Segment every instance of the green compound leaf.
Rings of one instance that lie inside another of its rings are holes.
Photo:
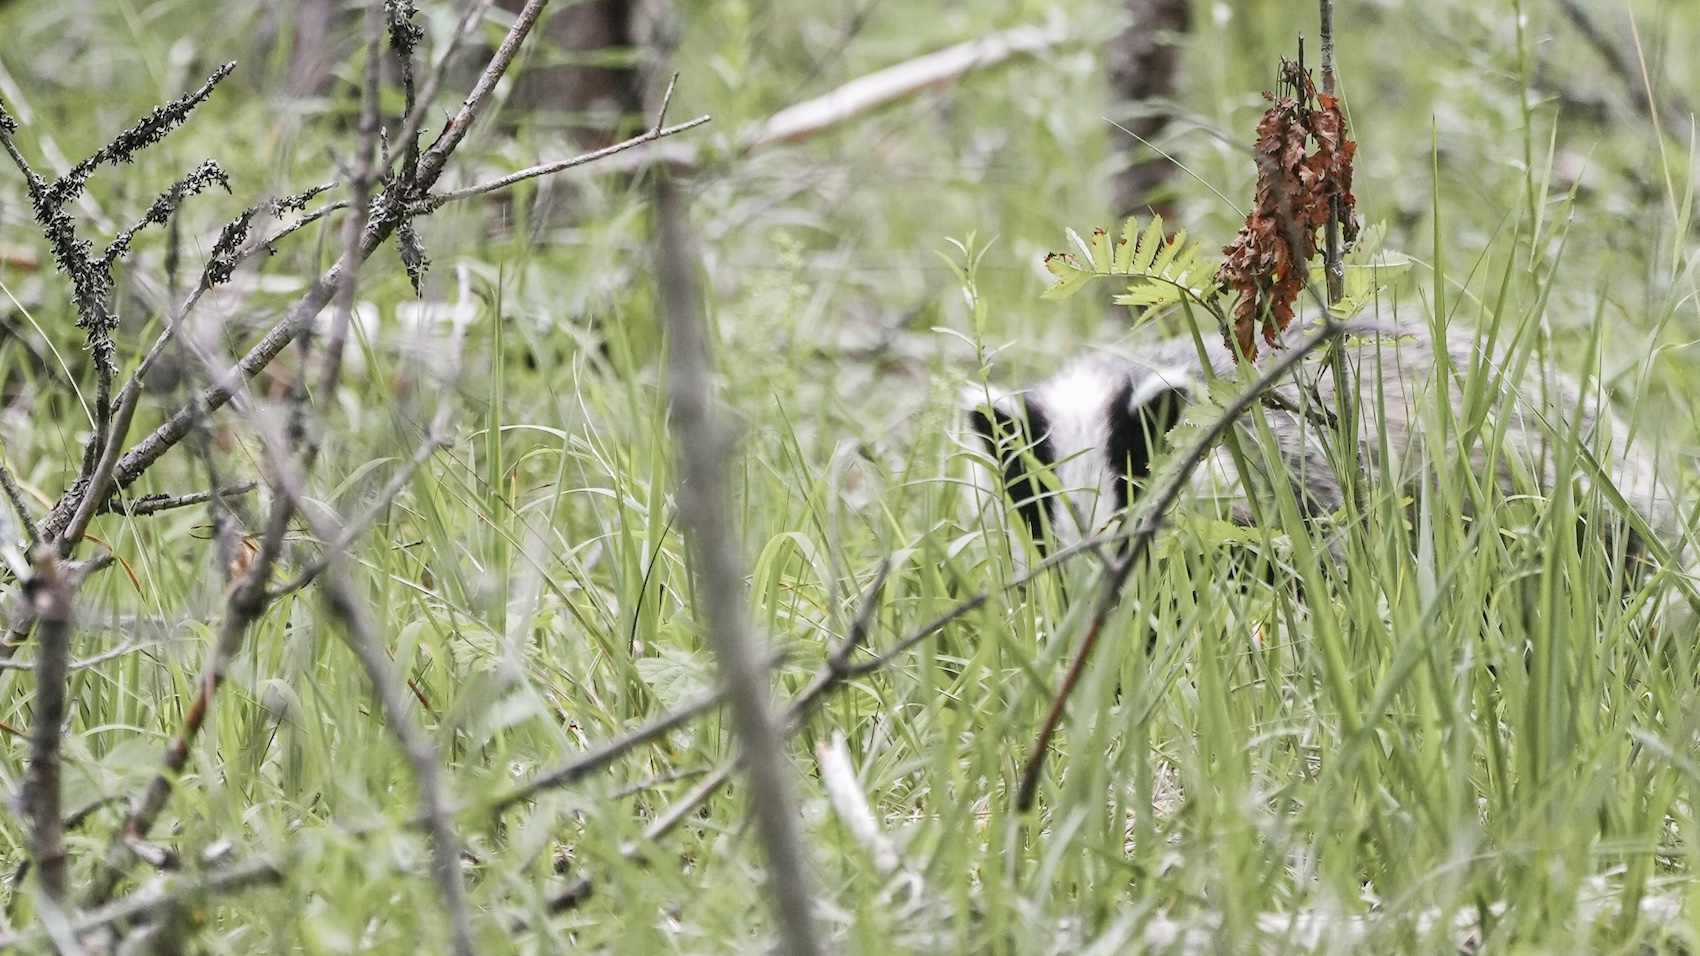
[[[1129,280],[1125,292],[1116,296],[1115,303],[1137,307],[1147,312],[1189,299],[1203,303],[1219,290],[1215,278],[1220,264],[1204,254],[1203,245],[1189,241],[1184,230],[1165,238],[1161,217],[1152,217],[1142,230],[1137,217],[1128,218],[1112,250],[1105,230],[1095,230],[1088,241],[1069,229],[1068,234],[1079,253],[1051,253],[1044,262],[1056,281],[1043,295],[1044,300],[1059,300],[1073,296],[1093,280],[1104,276]]]

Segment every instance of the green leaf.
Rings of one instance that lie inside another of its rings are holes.
[[[1050,253],[1044,263],[1057,281],[1041,297],[1054,301],[1074,295],[1093,279],[1102,276],[1125,277],[1130,280],[1125,291],[1114,298],[1115,303],[1140,308],[1143,312],[1175,305],[1189,298],[1203,305],[1218,292],[1215,277],[1220,265],[1196,242],[1189,242],[1184,230],[1165,238],[1162,218],[1154,215],[1142,230],[1137,217],[1130,217],[1124,224],[1118,239],[1110,249],[1108,233],[1097,228],[1088,241],[1072,230],[1065,232],[1080,253]]]
[[[1076,257],[1068,253],[1051,253],[1046,256],[1045,266],[1056,278],[1056,282],[1042,294],[1041,298],[1048,300],[1059,300],[1068,298],[1078,292],[1097,276],[1091,269],[1083,269],[1076,264]]]

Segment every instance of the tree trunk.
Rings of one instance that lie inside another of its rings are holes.
[[[1189,0],[1125,0],[1134,18],[1132,25],[1109,44],[1109,76],[1111,88],[1111,117],[1125,129],[1112,130],[1112,145],[1125,162],[1112,181],[1112,199],[1121,218],[1150,210],[1173,220],[1173,198],[1164,187],[1175,171],[1174,165],[1138,141],[1156,142],[1169,123],[1172,109],[1170,104],[1179,87],[1179,58],[1178,36],[1190,28]]]

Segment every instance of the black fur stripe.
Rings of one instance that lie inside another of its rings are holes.
[[[1021,398],[1022,414],[1019,418],[1008,414],[994,404],[990,418],[979,408],[971,413],[972,424],[1002,468],[1006,493],[1025,522],[1040,553],[1044,555],[1050,524],[1049,503],[1039,477],[1029,469],[1029,456],[1044,470],[1056,464],[1050,437],[1050,423],[1042,408]]]
[[[1120,510],[1127,507],[1135,490],[1149,474],[1152,459],[1161,439],[1179,421],[1186,399],[1179,390],[1166,390],[1136,408],[1131,406],[1133,387],[1131,381],[1121,389],[1111,401],[1107,413],[1108,435],[1105,450],[1107,466],[1122,479],[1113,483],[1116,507]]]

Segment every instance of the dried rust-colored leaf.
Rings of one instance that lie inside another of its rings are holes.
[[[1257,356],[1257,330],[1269,344],[1292,321],[1295,303],[1309,276],[1309,262],[1318,252],[1318,232],[1337,213],[1348,243],[1356,236],[1351,162],[1357,144],[1345,136],[1346,123],[1335,98],[1318,93],[1306,72],[1295,63],[1283,61],[1281,94],[1264,93],[1272,104],[1259,121],[1254,155],[1259,175],[1252,209],[1236,239],[1223,250],[1225,259],[1217,280],[1237,293],[1230,340],[1248,359]]]

